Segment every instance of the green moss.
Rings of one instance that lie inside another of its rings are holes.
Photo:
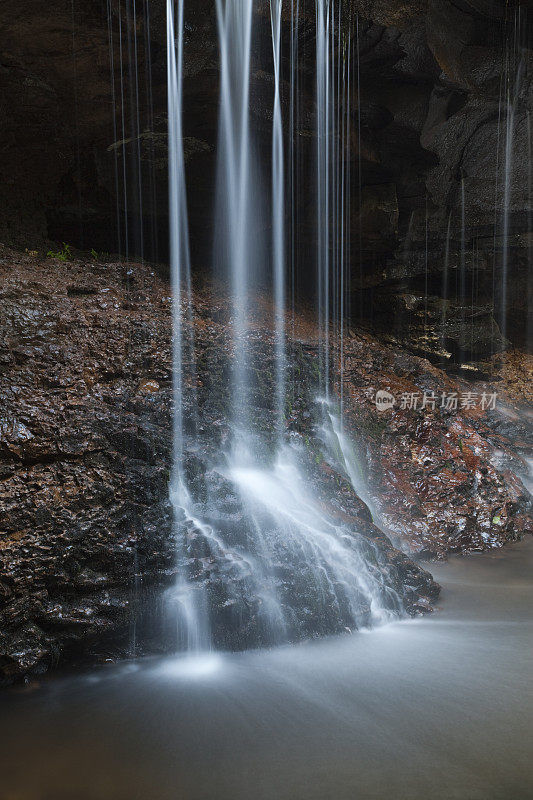
[[[358,426],[363,436],[378,440],[382,437],[383,433],[387,427],[388,422],[386,416],[377,417],[373,415],[366,415],[358,418]]]
[[[57,251],[49,250],[46,255],[50,258],[54,258],[64,262],[68,261],[72,259],[71,246],[64,242],[61,249]]]

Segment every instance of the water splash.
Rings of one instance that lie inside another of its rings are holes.
[[[300,595],[316,595],[313,602],[327,618],[330,631],[383,623],[392,619],[401,608],[401,602],[393,590],[385,587],[379,569],[372,567],[371,561],[361,548],[362,540],[345,526],[323,511],[319,503],[311,495],[290,450],[285,448],[279,455],[273,470],[233,469],[231,475],[243,498],[247,498],[256,510],[258,520],[269,535],[265,542],[267,546],[267,564],[294,564],[295,557],[301,561],[303,568],[297,588]],[[296,625],[290,614],[286,620],[280,619],[282,639],[284,631]],[[296,599],[285,599],[285,607],[289,612]]]

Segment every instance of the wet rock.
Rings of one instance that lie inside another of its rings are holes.
[[[0,372],[1,399],[0,464],[3,521],[0,539],[0,674],[5,682],[70,661],[128,655],[131,630],[135,624],[137,652],[162,652],[171,647],[175,621],[165,629],[161,599],[185,564],[192,580],[204,588],[212,610],[215,643],[223,647],[255,646],[272,642],[264,623],[264,601],[243,555],[253,539],[249,516],[220,456],[229,445],[228,403],[232,348],[226,300],[206,287],[195,292],[195,337],[199,375],[188,380],[184,400],[186,475],[197,504],[209,510],[214,529],[222,531],[222,546],[207,541],[203,526],[175,519],[168,497],[171,451],[172,408],[169,286],[145,265],[129,265],[136,280],[125,280],[126,268],[120,264],[89,262],[43,262],[2,249],[0,256],[2,327],[0,335],[9,356],[23,345],[27,357],[5,359]],[[379,516],[355,493],[342,466],[327,455],[318,420],[316,329],[302,314],[289,352],[295,391],[287,410],[288,432],[318,514],[325,515],[381,578],[383,606],[417,614],[429,609],[439,592],[430,575],[401,551],[405,548],[428,556],[497,546],[527,530],[524,487],[508,473],[517,463],[512,451],[513,422],[498,424],[473,411],[376,410],[373,396],[379,387],[401,392],[463,388],[427,362],[396,348],[388,349],[369,336],[348,335],[345,368],[345,423],[358,443],[370,491],[381,498]],[[265,529],[277,548],[270,575],[289,623],[289,639],[346,630],[350,616],[342,602],[324,609],[303,560],[291,558],[272,518]],[[263,368],[252,376],[254,436],[265,442],[265,465],[275,453],[270,405],[274,393],[270,309],[262,303],[250,331],[250,344]],[[368,600],[361,591],[357,601],[359,626],[371,619]],[[68,286],[95,286],[97,293],[68,293]],[[186,542],[185,552],[178,557],[178,541]],[[495,450],[509,457],[496,463]],[[101,309],[101,296],[111,298]]]
[[[467,304],[417,292],[402,291],[396,287],[376,287],[374,294],[379,306],[373,318],[374,327],[388,344],[398,344],[445,367],[467,363],[474,370],[484,367],[476,367],[476,361],[482,361],[510,346],[509,340],[503,338],[499,326],[494,318],[492,306]]]
[[[531,19],[523,5],[516,52],[512,54],[516,5],[497,0],[435,1],[350,0],[342,12],[357,14],[358,42],[352,29],[351,54],[360,53],[357,91],[352,93],[351,180],[351,222],[353,307],[373,321],[387,314],[390,296],[424,291],[424,273],[430,273],[429,297],[461,305],[464,299],[452,297],[456,274],[444,289],[446,234],[450,220],[449,262],[461,261],[464,238],[468,281],[477,279],[475,305],[499,307],[507,300],[507,337],[520,347],[527,337],[527,306],[520,288],[526,284],[529,258],[527,205],[532,64]],[[123,4],[110,3],[110,21],[93,2],[71,9],[57,0],[50,3],[45,16],[38,0],[5,0],[0,13],[4,44],[0,83],[10,114],[0,138],[0,170],[3,199],[0,209],[0,240],[46,251],[50,239],[110,253],[120,248],[162,262],[168,255],[168,186],[165,2],[154,0],[136,18],[138,70],[134,76],[128,59],[133,26]],[[206,264],[211,259],[214,228],[212,214],[218,128],[219,59],[215,4],[198,0],[185,9],[184,141],[193,263]],[[297,139],[301,164],[307,165],[298,182],[307,187],[309,160],[314,154],[315,110],[313,75],[315,9],[300,3],[298,83],[300,87]],[[270,163],[272,76],[262,48],[253,48],[250,97],[259,162]],[[314,206],[305,188],[298,200],[301,231],[299,276],[302,292],[312,296],[315,286],[308,265],[316,240]],[[506,107],[500,105],[500,80],[506,65],[514,58],[508,83],[514,93],[514,140],[507,193],[504,179]],[[503,208],[508,203],[510,244],[508,259],[509,292],[502,296]],[[256,2],[255,36],[269,36],[269,6]],[[114,100],[110,66],[123,80],[124,109]],[[402,344],[420,354],[418,331],[406,332]],[[282,81],[290,80],[289,47],[283,49]],[[290,36],[290,6],[283,10],[284,40]],[[283,118],[288,121],[290,89],[285,83]],[[463,359],[462,346],[448,350],[454,363]],[[21,345],[9,356],[21,360],[28,357]],[[465,232],[462,228],[462,191],[465,197]],[[68,279],[73,291],[84,291],[91,286],[76,286]],[[494,351],[502,344],[494,330]],[[132,97],[138,98],[138,108],[129,107]],[[66,120],[63,108],[76,110]],[[500,313],[493,322],[501,328]]]
[[[425,558],[442,557],[449,552],[465,552],[499,547],[533,528],[529,513],[531,498],[523,483],[505,471],[500,453],[507,453],[515,473],[525,471],[516,450],[531,448],[531,430],[522,424],[520,437],[511,426],[506,431],[503,414],[482,406],[483,393],[497,393],[497,385],[457,382],[425,360],[394,349],[383,351],[370,336],[354,335],[345,341],[344,390],[347,424],[358,447],[366,486],[376,503],[376,513],[383,527],[398,545]],[[387,412],[376,407],[375,396],[379,389],[389,391],[396,402]],[[457,397],[457,408],[448,409],[442,397]],[[475,397],[469,407],[462,405],[461,398]],[[430,400],[424,408],[424,395]],[[499,436],[492,434],[496,425]]]

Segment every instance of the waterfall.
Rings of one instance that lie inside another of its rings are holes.
[[[178,642],[181,649],[192,651],[205,650],[210,641],[206,598],[201,588],[191,583],[182,564],[186,557],[183,528],[202,524],[194,517],[193,503],[188,490],[184,469],[184,427],[183,410],[187,369],[194,371],[192,331],[192,303],[190,258],[182,122],[183,52],[183,0],[177,0],[177,25],[174,19],[174,0],[167,0],[167,56],[168,102],[170,258],[172,297],[172,387],[173,391],[172,464],[170,479],[170,498],[172,506],[174,535],[179,544],[177,577],[175,587],[169,592],[168,605],[176,617]],[[188,322],[188,343],[185,338],[184,316]]]
[[[233,319],[232,328],[235,352],[233,367],[232,405],[233,420],[239,439],[237,443],[243,457],[248,448],[249,421],[248,417],[250,386],[246,342],[253,262],[257,252],[251,248],[251,227],[254,222],[252,188],[252,158],[249,113],[250,64],[253,8],[249,0],[217,0],[216,4],[220,50],[221,68],[219,146],[217,186],[217,223],[220,246],[216,247],[216,271],[223,271],[230,279]]]
[[[350,235],[351,183],[352,21],[351,13],[342,2],[317,3],[316,98],[317,119],[316,126],[317,149],[316,158],[317,190],[317,249],[319,326],[321,338],[323,372],[322,393],[328,399],[332,374],[330,362],[331,336],[333,332],[338,345],[339,389],[340,403],[343,408],[344,340],[346,322],[351,318],[351,239]],[[360,89],[359,78],[357,74],[358,98]],[[359,187],[359,204],[361,207],[361,187]],[[360,240],[360,266],[362,262],[361,244]],[[358,59],[359,54],[358,43],[356,53]]]
[[[111,0],[107,0],[108,45],[109,51],[110,73],[111,93],[113,110],[117,107],[115,76],[115,64],[113,22]],[[115,193],[116,200],[115,204],[117,243],[117,250],[120,258],[122,254],[121,241],[122,243],[121,226],[120,193],[119,190],[119,175],[118,154],[117,147],[113,148],[114,154],[114,171]],[[113,116],[113,142],[117,142],[118,137],[117,132],[117,124],[116,115],[114,111]]]
[[[296,280],[298,245],[297,229],[298,219],[297,210],[299,158],[299,140],[298,129],[300,124],[299,111],[299,78],[298,74],[299,54],[298,29],[299,17],[299,0],[291,0],[291,10],[290,93],[289,144],[290,172],[290,198],[291,272],[290,276],[291,296],[291,332],[294,339],[295,319]]]
[[[356,17],[356,75],[357,97],[357,136],[358,158],[358,207],[359,211],[358,240],[358,247],[360,291],[360,299],[358,313],[360,322],[363,316],[362,305],[363,265],[362,238],[362,216],[361,212],[362,206],[362,134],[361,111],[361,74],[360,43],[359,39],[360,35],[359,15],[357,12]],[[406,239],[406,247],[408,242],[409,236]]]
[[[151,27],[150,2],[144,0],[144,33],[146,96],[146,103],[148,110],[148,131],[153,132],[155,120],[154,112],[152,52],[151,43]],[[151,259],[157,263],[159,259],[158,225],[157,192],[155,169],[156,154],[154,140],[152,136],[149,143],[150,167],[147,191],[148,202],[151,212],[150,238],[151,242]]]
[[[459,301],[462,337],[465,337],[466,325],[466,203],[465,180],[462,176],[461,183],[461,240],[460,263]],[[466,349],[463,342],[461,345],[460,359],[463,360],[467,359]]]
[[[317,0],[316,5],[316,168],[317,190],[316,220],[317,230],[317,295],[320,359],[320,374],[321,390],[326,398],[329,398],[329,345],[330,299],[330,151],[330,2],[326,0]]]
[[[503,185],[502,243],[503,248],[502,255],[501,293],[500,308],[500,328],[504,340],[506,335],[508,278],[510,209],[511,195],[511,174],[513,155],[513,141],[515,122],[515,110],[511,84],[511,63],[513,59],[513,52],[506,52],[504,97],[505,101],[505,134],[504,138]]]
[[[173,0],[167,0],[168,84],[169,190],[169,214],[173,333],[172,348],[173,380],[173,453],[171,483],[172,491],[177,503],[181,502],[185,489],[182,465],[183,461],[184,343],[183,307],[188,317],[191,306],[190,259],[182,123],[183,45],[183,0],[178,0],[177,43],[174,16]]]
[[[130,77],[129,84],[130,99],[129,103],[130,111],[130,128],[135,144],[135,150],[132,156],[132,173],[135,184],[135,191],[133,195],[135,203],[135,252],[143,261],[144,257],[143,206],[143,190],[141,164],[141,142],[140,138],[141,130],[140,122],[138,54],[137,29],[138,25],[137,17],[136,0],[126,0],[126,17],[129,73]]]
[[[528,200],[527,217],[527,228],[531,237],[533,234],[533,134],[533,127],[531,123],[531,113],[528,109],[527,116],[527,149],[528,159],[527,182],[527,196]],[[533,295],[533,243],[530,241],[528,250],[527,269],[527,281],[528,289]],[[528,316],[526,338],[526,345],[530,352],[533,347],[533,321],[530,314]]]
[[[350,204],[351,77],[350,72],[351,42],[351,18],[349,10],[343,13],[344,3],[318,0],[316,7],[316,169],[317,197],[316,212],[317,244],[316,248],[318,321],[320,358],[320,390],[323,397],[329,400],[333,370],[330,362],[331,338],[333,333],[338,344],[339,390],[341,409],[343,408],[344,352],[345,321],[350,315]]]
[[[285,328],[285,253],[284,220],[285,213],[284,202],[284,155],[280,92],[281,50],[281,20],[282,0],[271,0],[271,18],[275,88],[273,114],[272,145],[272,239],[275,320],[276,372],[276,421],[278,437],[282,438],[284,426],[285,396],[285,348],[284,344]]]
[[[512,34],[506,48],[503,69],[503,87],[500,99],[500,106],[503,105],[505,122],[503,136],[503,187],[502,234],[501,288],[500,307],[500,326],[504,347],[507,333],[508,278],[511,249],[511,232],[513,192],[513,172],[515,165],[515,138],[517,131],[517,108],[522,90],[526,69],[524,61],[523,36],[523,27],[527,22],[523,8],[517,7],[511,14],[508,25],[512,25]]]
[[[450,209],[448,216],[448,220],[446,232],[444,259],[444,266],[442,276],[442,301],[441,324],[441,342],[442,348],[444,351],[446,344],[446,331],[448,298],[449,290],[448,286],[449,278],[450,244],[451,233],[452,213]]]
[[[178,625],[177,648],[189,651],[274,644],[383,622],[402,612],[401,600],[387,578],[389,567],[368,530],[360,531],[345,522],[321,486],[320,457],[348,481],[355,481],[354,461],[339,418],[334,426],[322,399],[314,408],[316,446],[324,449],[319,458],[309,438],[296,431],[284,433],[287,360],[286,339],[285,156],[282,111],[282,0],[270,0],[273,73],[270,193],[262,182],[255,158],[255,135],[251,105],[253,3],[248,0],[216,0],[220,61],[219,137],[215,218],[214,271],[229,286],[231,367],[228,425],[231,436],[216,447],[184,431],[183,408],[198,405],[190,399],[196,373],[192,335],[193,306],[188,232],[182,122],[184,19],[184,0],[167,0],[170,228],[173,305],[173,465],[170,487],[178,561],[176,585],[169,593],[168,607]],[[327,398],[330,392],[330,324],[343,341],[349,266],[349,142],[350,138],[349,41],[340,27],[341,5],[322,0],[317,5],[317,146],[317,261],[320,346],[318,391]],[[265,349],[258,351],[253,318],[258,312],[257,291],[260,286],[272,289],[272,329],[267,342],[272,372],[273,392],[257,406],[257,375],[265,371]],[[291,81],[291,125],[295,125],[298,3],[292,6]],[[187,478],[189,447],[203,456],[201,488]],[[271,225],[270,247],[261,232],[267,216]],[[292,197],[295,189],[294,153],[290,153]],[[291,266],[293,271],[295,255],[293,216]],[[258,415],[274,423],[261,428]],[[328,435],[319,433],[326,424]]]
[[[341,431],[343,426],[344,396],[344,346],[345,320],[350,318],[350,281],[351,259],[350,228],[351,194],[350,190],[351,178],[351,81],[350,66],[351,56],[351,19],[349,19],[349,33],[347,40],[343,37],[342,52],[342,74],[341,87],[343,94],[341,125],[341,220],[340,224],[341,228],[339,299],[339,329],[340,351],[340,419]],[[338,56],[341,58],[341,49]]]

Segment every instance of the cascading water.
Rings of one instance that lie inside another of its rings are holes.
[[[317,201],[316,213],[317,227],[317,298],[320,345],[320,376],[321,390],[326,398],[329,399],[329,346],[330,312],[330,135],[330,2],[326,0],[317,0],[316,7],[316,155]]]
[[[173,0],[167,0],[168,83],[169,157],[169,219],[170,235],[173,336],[173,396],[174,400],[173,423],[173,458],[171,484],[177,501],[184,490],[184,482],[182,470],[183,452],[183,326],[182,303],[190,305],[190,261],[182,128],[183,36],[183,0],[179,0],[178,9],[177,42],[176,46]]]
[[[343,409],[344,352],[345,321],[350,318],[350,175],[351,99],[351,18],[349,10],[345,11],[343,3],[318,0],[316,7],[316,185],[317,193],[316,216],[317,240],[316,254],[317,274],[317,296],[320,360],[320,389],[322,397],[329,401],[333,371],[331,361],[332,333],[338,343],[339,393],[341,405]]]
[[[183,467],[184,457],[184,390],[187,369],[194,370],[194,345],[192,341],[192,310],[191,273],[182,126],[183,46],[183,0],[177,0],[177,26],[174,19],[174,1],[167,0],[168,135],[169,145],[169,213],[173,335],[172,339],[173,391],[172,467],[170,478],[170,498],[172,506],[174,532],[180,547],[178,554],[179,568],[175,587],[169,592],[169,606],[175,610],[178,623],[178,643],[181,649],[196,651],[204,650],[210,641],[206,600],[200,586],[191,583],[183,566],[186,556],[184,538],[179,532],[200,524],[194,517],[193,506],[187,485]],[[188,321],[188,341],[186,341],[184,319]],[[185,356],[188,351],[187,366]]]
[[[217,186],[217,219],[219,243],[215,249],[217,272],[221,272],[230,279],[233,318],[232,327],[234,346],[232,404],[233,423],[237,431],[237,445],[241,450],[241,457],[245,457],[249,427],[248,411],[250,402],[249,371],[247,345],[248,316],[251,299],[250,294],[253,270],[252,244],[252,226],[254,222],[252,186],[253,157],[250,135],[249,101],[250,65],[253,6],[248,0],[216,1],[221,64],[219,151]]]
[[[291,333],[294,339],[296,286],[296,274],[298,246],[297,228],[298,224],[297,208],[299,160],[299,143],[298,128],[300,123],[299,112],[299,83],[298,76],[299,54],[298,29],[299,13],[299,0],[291,0],[290,88],[289,148],[290,170],[290,229],[291,245],[290,276],[291,298]]]
[[[282,437],[284,425],[285,397],[285,380],[286,366],[284,340],[285,334],[285,251],[284,218],[285,213],[284,200],[284,154],[280,91],[281,55],[281,22],[282,0],[271,0],[271,17],[275,89],[273,115],[272,146],[272,244],[275,321],[276,359],[276,424],[278,437]]]
[[[505,79],[505,126],[503,172],[503,188],[502,241],[501,290],[500,315],[500,326],[504,339],[506,333],[507,307],[509,244],[510,207],[511,197],[511,173],[513,157],[513,142],[515,123],[515,109],[513,88],[511,84],[511,70],[506,62]],[[512,60],[512,54],[507,53],[507,61]]]
[[[178,545],[178,579],[169,601],[178,623],[177,647],[191,650],[279,643],[383,622],[402,611],[401,599],[385,577],[389,570],[367,527],[361,534],[342,518],[359,511],[339,512],[322,481],[314,445],[294,429],[289,435],[285,419],[287,356],[285,324],[286,294],[284,134],[281,107],[281,0],[270,0],[274,80],[272,104],[271,247],[261,233],[267,201],[256,164],[250,99],[253,5],[249,0],[216,0],[221,66],[219,141],[217,176],[215,274],[229,283],[231,368],[228,422],[230,434],[219,446],[206,448],[198,438],[192,445],[194,453],[204,452],[201,474],[188,480],[188,453],[182,409],[189,385],[187,369],[194,361],[184,322],[192,307],[182,131],[183,0],[179,1],[175,31],[172,0],[168,0],[168,60],[171,252],[173,296],[174,452],[171,492]],[[349,219],[348,188],[349,100],[344,89],[348,51],[339,27],[341,5],[322,0],[317,5],[317,197],[319,305],[319,381],[312,391],[330,396],[330,308],[334,308],[341,341],[344,322],[348,246],[345,237]],[[271,280],[273,346],[266,362],[272,365],[268,408],[256,403],[258,374],[270,373],[254,332],[258,288]],[[315,403],[316,445],[348,481],[351,467],[346,464],[347,444],[320,402]],[[336,49],[338,62],[331,73],[329,60]],[[293,105],[296,66],[292,64]],[[333,262],[335,276],[330,285],[330,267]],[[330,209],[335,217],[330,234]],[[319,431],[329,425],[328,437]],[[298,51],[292,42],[291,57]],[[266,256],[270,249],[272,269]]]
[[[442,277],[442,300],[441,323],[441,344],[444,351],[446,341],[446,328],[448,304],[449,285],[448,287],[449,277],[450,247],[452,212],[450,211],[448,215],[448,220],[446,234],[444,257],[444,265]]]
[[[527,111],[527,152],[528,156],[527,187],[528,206],[527,223],[528,231],[533,231],[533,127],[531,123],[531,112]],[[533,247],[529,247],[527,269],[528,267],[527,281],[529,296],[533,295]],[[526,343],[530,352],[533,348],[533,319],[530,314],[527,324]]]
[[[339,276],[338,287],[339,302],[338,319],[338,334],[340,345],[340,424],[342,430],[343,424],[344,398],[344,346],[345,320],[350,318],[350,277],[351,258],[350,235],[350,197],[351,171],[350,167],[351,143],[351,72],[350,68],[351,56],[351,19],[349,19],[349,34],[347,38],[343,37],[342,45],[339,46],[339,58],[342,58],[342,79],[340,83],[342,95],[341,136],[340,180],[341,184],[340,213],[340,246],[339,251],[340,259],[338,267]]]
[[[503,59],[500,96],[498,150],[496,168],[496,190],[501,192],[501,247],[494,252],[501,251],[499,301],[499,308],[495,307],[504,343],[507,335],[507,321],[509,302],[509,273],[511,265],[512,247],[512,231],[515,199],[512,193],[516,186],[515,171],[519,166],[516,162],[516,139],[520,135],[518,107],[525,89],[529,85],[528,66],[524,44],[524,36],[528,27],[527,9],[520,7],[513,9],[508,8],[506,22],[508,33]],[[521,121],[530,142],[530,133],[527,129],[527,112],[525,121],[522,117]],[[495,218],[495,236],[497,227]]]

